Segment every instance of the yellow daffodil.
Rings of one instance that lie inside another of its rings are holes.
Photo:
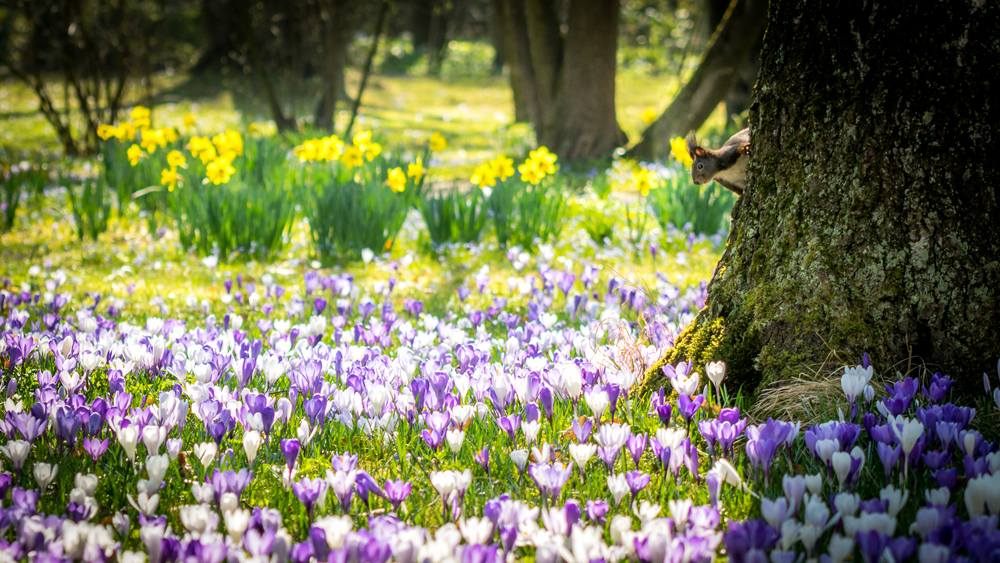
[[[195,123],[195,117],[190,113],[186,113],[183,118],[183,123],[184,127],[189,128],[194,127]]]
[[[232,130],[228,130],[224,133],[218,134],[212,138],[212,142],[215,146],[220,158],[232,161],[235,157],[243,154],[243,143],[242,138],[238,132]]]
[[[393,191],[399,193],[404,192],[407,178],[403,171],[400,167],[390,169],[386,183]]]
[[[216,158],[217,154],[214,146],[210,140],[206,137],[201,137],[195,136],[190,139],[189,148],[193,157],[201,159],[203,164],[207,164]]]
[[[175,168],[161,170],[161,185],[167,187],[168,191],[172,192],[179,183],[180,178]]]
[[[344,143],[336,135],[321,138],[321,148],[317,156],[321,159],[327,161],[335,161],[339,159],[344,147]]]
[[[173,150],[168,153],[167,158],[168,165],[172,168],[185,167],[186,163],[186,159],[180,151],[176,150]]]
[[[496,176],[502,181],[509,177],[514,175],[513,161],[512,159],[501,155],[489,162],[495,176]]]
[[[135,106],[130,113],[130,117],[135,127],[139,128],[140,130],[149,128],[151,125],[150,114],[150,110],[142,106]]]
[[[523,164],[518,167],[518,171],[520,172],[522,181],[537,185],[545,175],[538,167],[538,162],[532,159],[528,159]]]
[[[127,156],[132,166],[136,166],[141,158],[143,157],[143,152],[141,148],[136,144],[132,144],[127,151]]]
[[[293,150],[294,154],[298,157],[300,162],[311,162],[317,160],[318,155],[321,145],[317,139],[310,139],[305,141],[304,141],[302,145],[296,146]]]
[[[371,161],[380,154],[382,150],[382,146],[378,143],[369,143],[366,147],[365,155],[368,161]]]
[[[655,110],[651,107],[645,110],[642,115],[643,121],[647,124],[651,124],[656,120],[658,116]]]
[[[424,167],[422,163],[422,159],[418,157],[415,162],[408,165],[407,174],[409,177],[414,179],[414,184],[419,184],[423,175],[428,171]]]
[[[235,170],[232,166],[230,161],[224,158],[217,158],[206,165],[206,172],[207,177],[205,182],[210,181],[216,185],[227,183],[230,179],[231,175],[235,173]]]
[[[361,151],[355,146],[346,146],[340,159],[343,164],[349,168],[357,167],[363,165],[363,156]]]
[[[177,131],[171,127],[161,128],[162,135],[167,143],[172,143],[177,141],[179,137]]]
[[[161,147],[166,145],[166,140],[161,129],[144,129],[141,134],[141,147],[151,154],[154,154],[157,147]]]
[[[496,175],[494,170],[490,163],[484,163],[476,167],[470,179],[470,181],[481,189],[496,186]]]
[[[368,130],[366,131],[361,131],[355,134],[353,138],[353,144],[361,150],[365,150],[366,145],[370,143],[372,139],[372,131]]]
[[[136,127],[130,122],[120,124],[116,131],[116,136],[120,142],[124,142],[134,140],[136,132]]]
[[[432,151],[439,152],[443,150],[447,147],[447,139],[438,132],[436,132],[430,137],[429,146]]]
[[[693,158],[688,151],[687,144],[684,138],[680,137],[675,137],[670,142],[672,155],[688,169],[693,164]]]
[[[542,146],[535,150],[530,152],[529,155],[530,159],[536,162],[538,170],[544,174],[553,174],[555,171],[554,164],[557,159],[557,156],[551,153],[546,147]]]
[[[650,190],[658,188],[658,182],[656,177],[648,170],[640,168],[633,173],[633,182],[636,189],[640,192],[642,196],[647,196]]]
[[[97,133],[102,140],[106,140],[112,137],[117,136],[117,130],[114,126],[107,124],[103,124],[98,126]]]

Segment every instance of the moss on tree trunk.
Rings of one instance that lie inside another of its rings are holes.
[[[654,390],[662,384],[662,363],[693,359],[701,371],[708,360],[724,359],[729,365],[728,385],[744,385],[747,391],[788,379],[823,361],[833,349],[845,360],[856,361],[867,351],[881,373],[909,357],[959,378],[962,390],[974,392],[1000,355],[1000,153],[1000,3],[982,0],[859,2],[772,0],[751,118],[752,151],[748,190],[735,206],[729,243],[710,285],[706,307],[657,366],[647,372],[645,390]]]

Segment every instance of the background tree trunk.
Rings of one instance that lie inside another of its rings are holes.
[[[358,7],[353,0],[326,0],[320,3],[320,9],[322,24],[323,49],[322,64],[322,93],[316,112],[314,122],[315,126],[333,132],[337,100],[347,98],[344,76],[344,71],[347,61],[347,50],[356,22],[356,12]]]
[[[627,138],[617,123],[615,108],[615,83],[619,4],[617,0],[574,0],[570,6],[565,51],[559,96],[555,104],[553,123],[548,127],[540,141],[564,159],[573,160],[607,155],[626,142]]]
[[[1000,4],[978,0],[890,3],[772,0],[750,126],[752,137],[748,190],[735,205],[728,247],[708,288],[708,304],[659,364],[691,358],[700,372],[707,360],[722,359],[729,363],[729,390],[781,383],[822,362],[834,350],[837,363],[857,362],[869,351],[878,374],[891,375],[890,368],[905,371],[910,357],[915,364],[958,377],[960,391],[981,393],[981,373],[994,369],[1000,350],[1000,161],[995,157],[1000,133],[1000,112],[995,83],[1000,71]],[[655,366],[647,372],[645,390],[661,386],[663,373]]]
[[[653,160],[669,153],[670,149],[669,141],[671,137],[683,136],[700,126],[716,107],[731,91],[738,78],[740,70],[763,33],[767,20],[767,0],[734,0],[714,35],[696,72],[664,112],[643,133],[641,141],[630,150],[630,156],[644,160]]]

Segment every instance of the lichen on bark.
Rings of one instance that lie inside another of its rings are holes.
[[[701,372],[707,360],[726,360],[729,384],[753,392],[758,386],[784,382],[820,364],[833,352],[846,364],[868,351],[882,375],[909,357],[957,377],[964,391],[973,391],[1000,354],[1000,208],[997,145],[1000,104],[992,99],[1000,66],[1000,5],[972,0],[935,3],[856,4],[849,9],[826,1],[773,0],[751,116],[751,157],[747,190],[734,207],[731,237],[710,286],[706,306],[678,338],[677,344],[645,378],[643,389],[652,393],[663,383],[658,367],[690,358]]]

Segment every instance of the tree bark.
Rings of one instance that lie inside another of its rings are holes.
[[[505,15],[509,23],[509,35],[512,46],[511,60],[512,70],[512,84],[520,93],[527,119],[536,127],[536,137],[537,137],[543,114],[539,96],[530,46],[525,5],[525,0],[504,0]]]
[[[514,107],[514,122],[526,122],[531,121],[530,113],[521,75],[522,67],[518,64],[512,16],[508,6],[509,0],[495,0],[497,12],[504,29],[504,48],[506,52],[505,60],[509,66],[509,76]]]
[[[630,152],[630,156],[644,160],[653,160],[670,153],[670,138],[684,135],[700,126],[732,89],[741,68],[762,33],[767,22],[767,0],[734,0],[716,31],[695,74],[663,113],[643,132],[642,139]]]
[[[750,126],[752,140],[747,192],[736,202],[728,245],[708,289],[707,305],[663,359],[646,373],[645,390],[662,385],[662,363],[691,358],[700,372],[708,360],[726,360],[730,394],[741,384],[750,393],[760,385],[781,385],[835,352],[838,363],[856,363],[868,351],[877,372],[892,377],[912,362],[914,376],[940,370],[957,378],[959,392],[981,394],[981,374],[995,368],[1000,349],[1000,170],[995,150],[1000,140],[1000,111],[996,83],[1000,70],[1000,3],[977,0],[872,3],[856,0],[772,0]]]
[[[628,139],[617,123],[615,108],[615,82],[619,5],[618,0],[574,0],[570,5],[561,84],[553,113],[553,122],[544,133],[541,142],[567,161],[608,155]]]
[[[333,132],[337,100],[346,98],[344,71],[347,60],[347,49],[354,25],[354,11],[357,6],[350,0],[324,0],[320,5],[322,25],[323,48],[322,73],[322,92],[313,123],[318,127]]]
[[[525,19],[538,102],[539,114],[535,123],[537,140],[547,139],[554,122],[555,104],[560,84],[563,56],[563,41],[560,31],[558,14],[553,0],[523,0],[525,11]]]

